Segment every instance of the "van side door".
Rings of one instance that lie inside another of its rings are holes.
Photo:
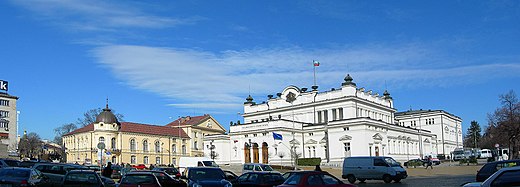
[[[382,179],[383,175],[388,173],[388,168],[389,168],[387,163],[381,158],[374,158],[373,162],[373,166],[370,172],[371,178],[378,179]]]

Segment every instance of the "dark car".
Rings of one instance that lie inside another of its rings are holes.
[[[5,168],[0,169],[0,186],[16,187],[27,186],[33,187],[34,186],[51,186],[47,182],[48,178],[36,169],[26,168],[5,167]]]
[[[33,167],[36,163],[44,162],[42,163],[48,163],[47,161],[43,161],[39,160],[41,161],[35,160],[30,160],[26,161],[23,161],[19,163],[19,167],[24,167],[29,168]]]
[[[161,186],[165,187],[166,186],[185,187],[187,186],[187,183],[181,180],[174,178],[170,175],[167,173],[163,171],[151,170],[135,170],[137,171],[133,171],[130,173],[148,172],[153,174],[158,180],[161,185]]]
[[[403,163],[403,166],[407,167],[420,166],[426,166],[427,163],[428,162],[422,159],[412,159],[410,160],[409,160]]]
[[[225,175],[226,180],[227,180],[231,182],[235,181],[238,177],[236,174],[232,172],[227,170],[223,170],[223,171]]]
[[[285,180],[292,176],[294,174],[299,172],[297,171],[290,171],[285,173],[281,176],[285,179],[283,180]]]
[[[308,186],[317,187],[355,187],[355,185],[350,184],[346,184],[344,183],[340,180],[326,172],[314,171],[302,171],[293,174],[281,185],[277,186],[280,187],[304,187]]]
[[[62,187],[104,187],[104,183],[103,183],[101,178],[95,171],[89,170],[72,170],[67,172],[63,178]]]
[[[149,172],[143,172],[138,171],[134,172],[131,172],[127,173],[123,176],[119,185],[119,187],[162,187],[158,179],[157,178],[153,173]]]
[[[121,171],[122,167],[120,166],[116,166],[112,165],[111,167],[113,170],[111,176],[112,179],[120,179],[122,176]]]
[[[20,161],[9,159],[0,159],[0,168],[7,167],[19,167]]]
[[[178,169],[174,167],[156,167],[151,170],[156,171],[163,171],[168,174],[174,177],[179,178],[180,178],[181,175]]]
[[[237,180],[233,181],[233,186],[236,187],[269,187],[276,186],[281,184],[285,181],[281,174],[276,172],[250,172],[240,175]]]
[[[507,160],[491,162],[484,165],[478,172],[476,176],[476,181],[478,182],[482,182],[484,181],[490,176],[497,171],[503,168],[520,166],[520,159],[516,159],[514,160]]]
[[[188,184],[188,187],[204,187],[208,186],[213,187],[230,187],[232,186],[231,182],[228,181],[225,174],[220,168],[212,167],[190,167],[186,169],[185,168],[182,178],[187,180]]]

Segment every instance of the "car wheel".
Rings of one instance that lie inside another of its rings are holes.
[[[391,176],[389,175],[384,175],[383,177],[383,181],[386,183],[390,183],[392,180]]]
[[[353,175],[349,175],[348,174],[347,179],[351,184],[354,184],[356,180],[356,177]]]
[[[395,184],[396,183],[399,183],[401,179],[400,178],[398,179],[394,179]]]

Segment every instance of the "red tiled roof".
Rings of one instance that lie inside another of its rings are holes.
[[[0,133],[0,137],[8,137],[10,135],[7,133]]]
[[[179,126],[179,124],[182,125],[194,125],[198,124],[207,119],[210,118],[210,115],[206,115],[208,114],[201,116],[196,116],[190,117],[192,116],[183,117],[179,118],[174,121],[167,124],[166,126],[171,127]]]
[[[121,127],[120,131],[123,132],[130,132],[147,134],[162,135],[179,137],[179,132],[181,137],[185,138],[189,138],[189,136],[182,129],[178,128],[174,128],[163,126],[159,126],[153,125],[143,124],[128,122],[121,122]]]
[[[182,129],[163,126],[136,123],[128,122],[122,122],[120,123],[121,125],[120,132],[125,132],[140,133],[144,134],[163,135],[168,136],[179,137],[179,133],[180,131],[180,136],[184,138],[189,138],[189,137]],[[64,135],[69,135],[86,132],[93,131],[94,129],[94,124],[90,124],[86,126],[75,130],[71,132]]]
[[[64,136],[80,133],[92,131],[94,130],[94,126],[92,123],[84,127],[80,128],[77,129],[64,135]]]

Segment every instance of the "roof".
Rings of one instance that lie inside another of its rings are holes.
[[[172,122],[169,123],[165,126],[172,127],[173,127],[181,125],[183,126],[188,125],[195,125],[199,124],[204,121],[210,118],[210,114],[206,114],[202,116],[196,116],[190,117],[192,116],[181,117]]]
[[[447,114],[457,118],[461,119],[460,117],[450,113],[443,110],[430,110],[432,109],[425,110],[422,109],[418,110],[411,110],[399,112],[396,112],[395,115],[396,117],[401,116],[416,114],[430,113],[433,112],[439,112]]]
[[[11,95],[9,95],[9,94],[4,92],[0,92],[0,97],[10,98],[18,100],[19,98],[19,97]]]
[[[189,137],[182,129],[163,126],[152,125],[148,124],[144,124],[129,122],[121,122],[121,127],[118,131],[123,132],[140,133],[144,134],[161,135],[179,137],[179,133],[180,133],[180,137],[186,138],[190,138]],[[65,136],[80,133],[92,131],[94,130],[94,125],[92,122],[91,124],[73,131],[64,135]]]

